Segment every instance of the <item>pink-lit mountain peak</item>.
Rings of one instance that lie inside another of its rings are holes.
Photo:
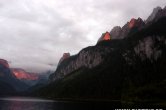
[[[131,22],[128,22],[128,26],[130,29],[135,27],[139,27],[143,25],[144,25],[144,21],[140,18],[137,19],[133,18],[129,21]]]
[[[15,77],[18,79],[32,80],[38,80],[39,76],[37,74],[33,73],[26,72],[25,70],[17,68],[12,68],[14,69],[11,69]]]
[[[128,26],[129,24],[129,28],[133,28],[134,27],[136,23],[136,19],[134,18],[132,18],[129,23]]]
[[[12,71],[10,72],[18,79],[34,80],[38,80],[39,79],[39,75],[38,74],[26,72],[25,70],[18,68],[10,68],[7,60],[1,59],[0,60],[0,65],[2,65],[8,69]],[[4,76],[5,75],[1,73],[0,76]]]
[[[98,42],[103,41],[110,40],[111,38],[111,36],[109,32],[105,32],[105,34],[104,32],[100,38],[99,38]]]
[[[103,40],[110,40],[111,38],[111,36],[109,32],[106,32],[103,38]]]

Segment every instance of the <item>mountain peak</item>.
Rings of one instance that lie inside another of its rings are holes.
[[[9,68],[9,65],[7,60],[1,59],[0,60],[0,64],[4,65],[5,67]]]
[[[137,19],[133,18],[128,22],[121,28],[120,26],[116,26],[111,30],[110,34],[112,39],[122,39],[126,37],[131,31],[133,28],[140,29],[145,25],[144,21],[140,18]]]
[[[136,22],[136,19],[134,18],[132,18],[128,24],[129,28],[133,28]]]
[[[160,8],[162,7],[157,7],[155,8],[154,8],[150,16],[147,18],[146,23],[151,22],[155,19],[157,14],[164,9]],[[166,8],[165,6],[164,11]]]
[[[64,60],[70,57],[70,53],[68,52],[69,53],[64,53],[59,62],[58,65]]]
[[[165,5],[164,10],[166,10],[166,6]]]
[[[64,53],[62,58],[65,59],[69,57],[70,57],[70,53],[68,52],[69,53]]]
[[[110,33],[110,34],[113,40],[114,39],[120,39],[121,38],[120,33],[121,35],[122,28],[120,26],[117,26],[113,27],[113,28]]]
[[[103,35],[103,40],[110,40],[110,36],[111,37],[109,32],[106,32],[104,36]]]
[[[133,18],[132,18],[128,24],[128,26],[130,29],[135,27],[139,27],[143,25],[144,23],[142,19],[140,18],[137,19]]]
[[[157,8],[154,8],[152,13],[156,13],[160,10],[161,10],[163,9],[159,6],[155,7]]]
[[[100,38],[99,38],[98,42],[108,40],[112,39],[111,38],[111,36],[109,32],[105,32],[105,34],[104,32]]]

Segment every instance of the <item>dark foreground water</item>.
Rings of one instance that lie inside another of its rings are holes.
[[[0,98],[0,110],[113,110],[121,108],[124,109],[130,108],[131,109],[136,109],[140,108],[145,109],[152,109],[157,110],[153,108],[156,108],[162,110],[163,110],[163,107],[159,106],[152,106],[148,104],[144,104],[128,105],[122,105],[118,102],[70,102],[47,100],[34,98],[20,97],[10,97],[8,98]]]
[[[112,109],[116,108],[117,104],[109,103],[103,102],[105,103],[93,102],[62,102],[50,100],[39,99],[35,98],[15,97],[11,97],[9,98],[0,98],[0,110],[97,110],[99,109],[104,110],[104,108],[109,109],[107,108]]]

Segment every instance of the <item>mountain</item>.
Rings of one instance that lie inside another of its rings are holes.
[[[7,68],[9,68],[9,65],[7,61],[3,59],[0,59],[0,64],[6,67]]]
[[[136,102],[165,103],[166,97],[165,93],[166,91],[166,67],[165,69],[166,61],[166,18],[165,7],[160,13],[160,17],[154,15],[155,20],[150,23],[144,23],[141,18],[135,19],[131,19],[131,21],[126,23],[123,27],[116,27],[109,33],[103,34],[99,41],[95,46],[91,46],[83,49],[77,54],[73,56],[68,57],[61,62],[54,73],[50,75],[50,84],[35,91],[34,95],[47,97],[50,98],[54,98],[80,100],[91,100],[89,99],[98,100],[118,100],[118,101],[134,103]],[[110,39],[102,39],[106,37],[105,36],[110,35]],[[154,13],[157,15],[159,13]],[[149,22],[149,20],[145,20]]]
[[[25,92],[25,90],[30,90],[30,88],[34,87],[35,85],[35,87],[39,85],[41,86],[39,87],[41,87],[46,84],[48,83],[48,76],[52,73],[54,72],[48,71],[44,73],[39,74],[35,73],[31,73],[24,70],[25,69],[17,68],[10,68],[9,64],[7,63],[9,62],[3,59],[0,59],[0,95],[13,95],[17,94],[21,92]]]
[[[12,95],[15,93],[16,93],[16,91],[14,87],[10,84],[5,82],[6,81],[1,81],[0,79],[0,96],[9,95],[9,94]]]
[[[113,51],[113,47],[111,50],[109,47],[101,46],[90,46],[92,47],[88,47],[80,51],[77,55],[73,56],[70,57],[70,54],[64,54],[62,58],[60,60],[56,71],[55,74],[51,75],[50,78],[51,80],[55,80],[59,78],[63,77],[68,74],[80,68],[92,68],[98,65],[102,62],[103,62],[107,55],[111,53]],[[132,18],[130,22],[128,22],[122,27],[121,31],[117,31],[116,33],[115,27],[109,34],[109,32],[103,33],[101,37],[99,39],[97,45],[101,42],[104,41],[108,41],[111,39],[120,39],[124,38],[133,33],[137,30],[142,29],[145,24],[141,18],[136,19]],[[119,32],[119,36],[117,36],[117,32]],[[117,27],[116,28],[117,30]],[[123,37],[120,37],[121,36]]]
[[[155,8],[154,8],[153,12],[151,14],[145,22],[148,23],[154,22],[161,18],[161,17],[166,16],[166,6],[163,10],[161,7],[157,7]]]
[[[39,77],[37,74],[33,73],[26,72],[26,71],[20,68],[11,68],[12,71],[14,75],[17,79],[24,80],[22,79],[29,80],[37,80]]]
[[[10,68],[9,67],[8,61],[4,60],[5,59],[0,59],[0,78],[1,86],[0,88],[4,88],[2,89],[0,89],[0,92],[4,92],[5,90],[5,93],[11,92],[11,93],[15,91],[15,92],[18,91],[22,91],[28,88],[28,85],[27,85],[16,78],[13,74]]]
[[[61,62],[66,59],[70,57],[70,53],[64,53],[60,60],[59,61],[58,65],[60,65]]]
[[[137,31],[141,29],[145,26],[145,24],[141,18],[136,19],[134,18],[133,18],[128,22],[121,28],[120,26],[116,26],[111,30],[110,34],[112,39],[122,39],[128,36],[129,34],[130,32],[130,34],[135,32],[136,31]]]
[[[27,72],[24,70],[20,68],[11,68],[11,70],[14,76],[21,81],[30,86],[32,86],[36,84],[39,80],[40,75],[39,77],[39,75],[35,73],[31,73]]]
[[[11,92],[9,91],[15,92],[16,91],[13,86],[9,83],[5,81],[4,77],[8,76],[9,75],[10,75],[9,65],[7,61],[3,59],[0,59],[0,95],[11,94]]]
[[[110,40],[111,38],[111,36],[109,32],[105,32],[107,33],[103,33],[101,37],[99,38],[98,42],[100,42],[106,40]]]
[[[103,40],[118,39],[122,39],[128,36],[129,34],[130,32],[130,34],[143,28],[145,25],[144,21],[140,18],[137,19],[133,18],[122,27],[119,26],[115,26],[110,32],[109,34],[109,32],[103,33],[101,37],[99,38],[98,42],[105,41]]]
[[[105,47],[101,47],[97,48],[92,46],[93,47],[88,47],[80,51],[78,55],[72,56],[64,60],[59,64],[61,65],[58,65],[56,72],[50,76],[50,79],[54,81],[55,80],[61,78],[62,78],[66,75],[67,75],[72,72],[80,68],[92,68],[96,66],[102,62],[105,55],[109,53],[111,51]]]

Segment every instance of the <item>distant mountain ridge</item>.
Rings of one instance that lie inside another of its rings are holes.
[[[0,96],[2,96],[17,95],[21,93],[19,92],[23,93],[28,90],[29,90],[29,88],[37,84],[38,85],[42,85],[47,84],[48,79],[48,75],[52,73],[53,72],[49,71],[45,73],[40,74],[40,75],[38,74],[26,72],[25,70],[18,68],[10,68],[10,66],[7,60],[3,59],[0,59]]]
[[[12,72],[7,61],[3,59],[1,59],[0,62],[0,81],[3,86],[3,89],[0,90],[0,92],[6,93],[11,92],[11,93],[15,91],[15,92],[18,91],[22,91],[28,88],[28,85],[27,85],[19,80],[19,79],[16,78]],[[7,89],[7,90],[4,88],[13,88],[12,90],[14,91],[7,91],[11,89]]]
[[[0,59],[0,84],[1,82],[0,92],[1,94],[0,95],[3,94],[12,94],[17,92],[24,91],[30,87],[35,85],[36,84],[46,84],[48,79],[48,75],[49,75],[51,71],[50,71],[46,73],[39,74],[35,73],[31,73],[24,70],[25,69],[17,68],[10,68],[10,66],[7,60],[3,59]],[[11,87],[11,91],[10,89]]]
[[[11,68],[11,70],[16,78],[19,79],[32,80],[38,80],[39,76],[38,74],[26,72],[26,71],[20,68]]]

